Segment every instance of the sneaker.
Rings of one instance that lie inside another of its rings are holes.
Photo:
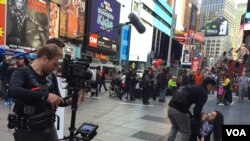
[[[223,106],[224,104],[225,103],[220,103],[217,105]]]
[[[232,106],[235,102],[233,101],[229,104]]]

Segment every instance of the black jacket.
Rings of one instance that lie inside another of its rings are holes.
[[[14,110],[17,114],[21,115],[24,114],[23,111],[23,107],[29,105],[31,105],[35,107],[35,113],[33,114],[37,113],[52,109],[51,104],[47,103],[48,93],[53,93],[60,96],[59,90],[58,88],[56,76],[53,74],[49,75],[45,75],[43,76],[36,73],[31,66],[27,66],[29,67],[25,67],[19,68],[15,71],[11,77],[10,82],[9,91],[9,95],[10,97],[15,99],[16,100]],[[35,77],[36,82],[37,82],[42,85],[48,85],[48,86],[45,91],[34,91],[34,88],[40,87],[36,85],[30,77],[32,76]],[[31,76],[30,73],[34,73]],[[48,76],[52,76],[49,79]]]
[[[176,109],[181,112],[186,113],[190,112],[189,111],[190,106],[193,104],[195,104],[195,106],[193,110],[193,117],[198,120],[200,119],[201,112],[203,107],[206,102],[208,97],[207,93],[208,93],[205,87],[206,86],[201,85],[199,86],[191,85],[189,91],[190,89],[188,96],[187,95],[188,100],[187,104],[180,104],[174,101],[172,97],[171,101],[170,99],[169,106]]]

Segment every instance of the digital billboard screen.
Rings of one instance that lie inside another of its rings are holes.
[[[221,19],[219,18],[215,20],[206,24],[205,31],[206,31],[205,36],[224,36],[228,35],[228,21],[224,18]]]
[[[115,0],[90,0],[88,6],[90,10],[89,9],[88,25],[89,23],[88,30],[87,28],[88,33],[101,31],[103,31],[96,34],[93,34],[89,36],[88,40],[87,49],[103,53],[106,53],[111,54],[116,52],[117,50],[117,44],[118,38],[119,40],[118,33],[119,29],[110,30],[106,30],[111,28],[113,28],[119,25],[120,9],[120,4]]]
[[[102,30],[105,30],[109,28],[112,28],[119,25],[120,8],[120,4],[115,0],[91,0],[91,4],[90,23],[90,32],[94,32]],[[106,37],[107,37],[113,40],[117,40],[118,30],[119,29],[115,29],[113,30],[109,30],[99,33],[99,35]]]

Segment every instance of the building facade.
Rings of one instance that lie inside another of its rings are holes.
[[[121,40],[121,58],[121,63],[124,59],[128,59],[129,64],[129,68],[141,69],[145,69],[151,65],[153,58],[157,57],[165,60],[164,58],[167,53],[162,56],[158,53],[163,50],[161,49],[168,50],[167,38],[169,38],[171,31],[172,19],[173,9],[169,6],[165,0],[137,0],[127,1],[119,0],[123,8],[121,8],[120,23],[127,22],[126,20],[129,13],[132,12],[136,14],[146,28],[146,31],[142,34],[138,33],[135,27],[131,26],[127,29],[123,29],[122,34],[123,38]],[[126,58],[124,53],[127,51],[128,55]],[[128,29],[130,33],[128,34]],[[127,32],[126,34],[123,33]]]
[[[219,32],[216,36],[216,34],[212,35],[206,35],[205,40],[206,42],[205,48],[208,49],[205,51],[211,51],[211,47],[214,48],[221,47],[221,49],[214,50],[210,53],[211,52],[208,52],[206,57],[215,58],[219,57],[222,54],[216,55],[214,54],[222,52],[219,50],[232,51],[232,48],[234,48],[233,44],[235,41],[235,29],[236,23],[235,21],[237,12],[235,12],[236,10],[235,4],[233,0],[202,0],[201,7],[200,11],[201,10],[199,30],[206,30],[206,34],[207,34],[207,24],[211,22],[216,21],[219,19],[223,19],[220,21],[225,21],[224,23],[228,24],[226,25],[224,30],[226,30],[226,34],[223,34],[223,36],[219,35]],[[218,28],[219,31],[221,31],[221,24],[224,22],[220,22],[220,24]],[[214,40],[214,44],[206,43],[208,42],[212,42]],[[224,41],[226,38],[228,42],[224,43]],[[217,41],[221,43],[217,45]],[[215,41],[213,38],[217,39]]]
[[[233,36],[234,34],[233,43],[233,47],[234,49],[232,55],[233,55],[233,59],[236,60],[238,59],[238,53],[236,53],[236,50],[241,47],[242,39],[241,41],[240,29],[241,19],[242,15],[246,12],[247,6],[247,2],[245,3],[240,3],[236,5],[237,13],[235,23]]]
[[[211,66],[216,63],[220,58],[221,60],[221,55],[224,54],[222,53],[228,50],[228,46],[230,45],[228,41],[229,36],[224,36],[219,38],[215,36],[213,37],[206,37],[205,40],[205,49],[204,54],[206,57],[210,65]]]
[[[196,30],[196,26],[197,12],[198,11],[197,4],[197,0],[186,0],[185,8],[184,17],[185,17],[184,20],[184,27],[189,30]]]

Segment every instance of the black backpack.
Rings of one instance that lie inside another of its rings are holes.
[[[176,103],[184,105],[188,105],[190,102],[189,96],[190,94],[190,86],[188,85],[184,86],[182,86],[178,88],[172,98],[172,102],[173,101]]]

